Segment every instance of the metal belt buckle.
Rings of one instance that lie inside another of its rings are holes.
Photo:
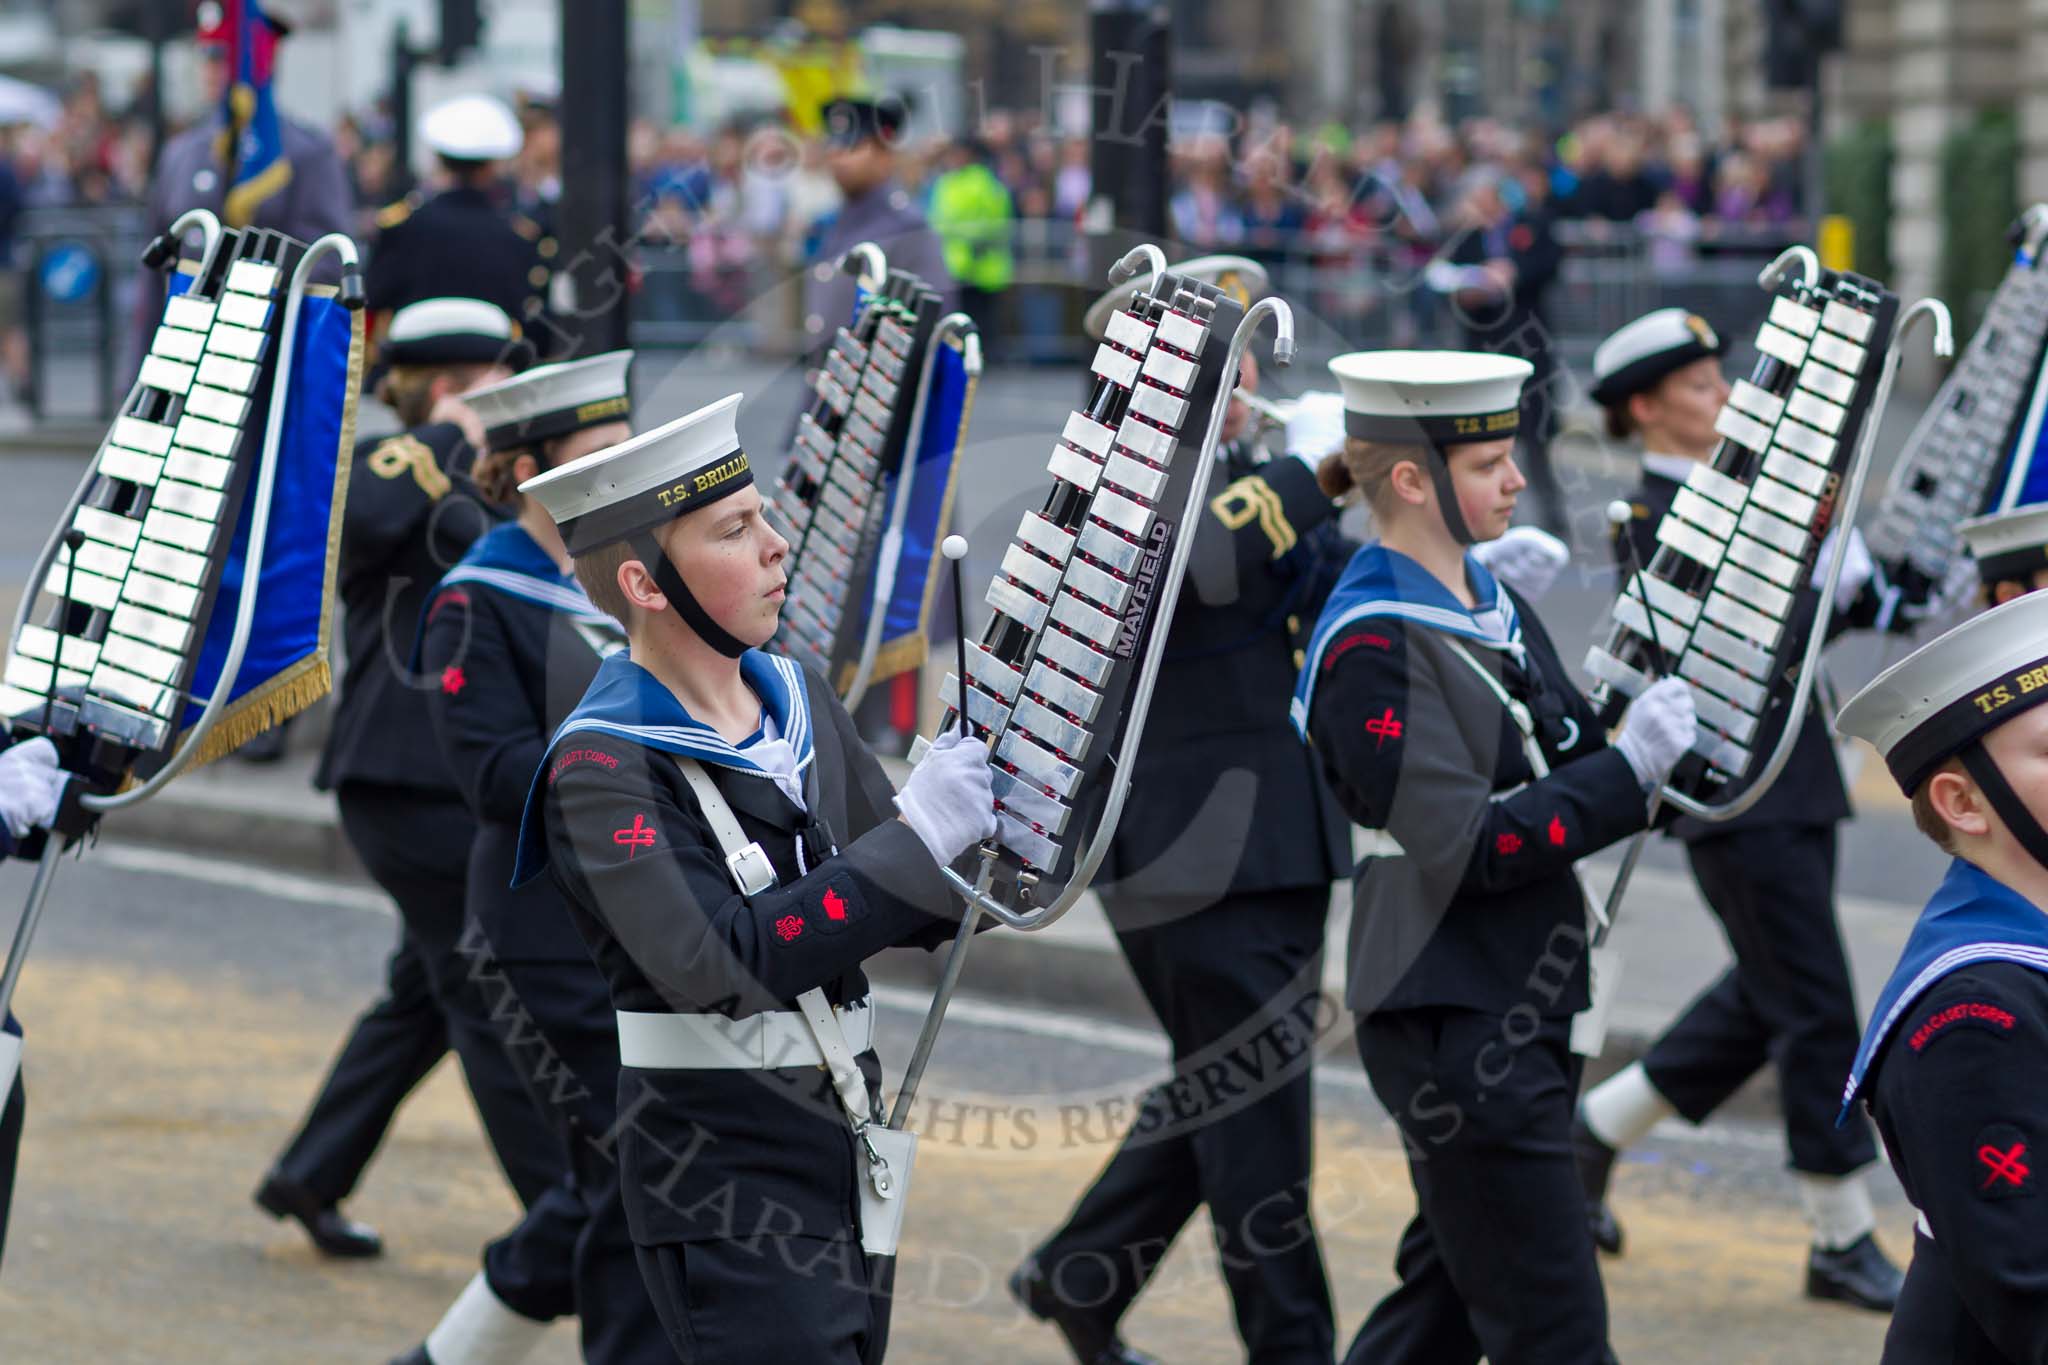
[[[728,855],[725,860],[728,871],[735,884],[744,895],[756,895],[775,885],[777,878],[771,862],[759,842],[751,842],[744,847]]]

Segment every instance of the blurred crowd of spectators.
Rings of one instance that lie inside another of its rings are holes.
[[[1333,319],[1355,318],[1387,305],[1386,279],[1413,274],[1502,199],[1517,218],[1571,225],[1581,241],[1632,226],[1656,269],[1672,271],[1723,242],[1798,232],[1803,216],[1805,129],[1796,119],[1767,120],[1708,131],[1681,107],[1655,116],[1610,112],[1583,119],[1557,137],[1480,118],[1452,128],[1425,116],[1367,127],[1303,129],[1256,116],[1229,136],[1202,133],[1177,142],[1172,153],[1171,232],[1190,251],[1236,251],[1266,262]],[[705,130],[639,122],[631,128],[629,150],[638,206],[644,317],[682,321],[730,317],[757,295],[765,274],[786,274],[809,259],[817,222],[839,199],[819,144],[772,120]],[[968,169],[1007,193],[978,192],[976,212],[1007,215],[999,231],[1020,282],[1068,280],[1080,262],[1077,227],[1091,194],[1089,144],[1022,113],[992,112],[968,141],[909,137],[897,159],[905,190],[931,208],[944,176]],[[138,200],[146,188],[152,144],[139,99],[127,110],[110,110],[96,82],[81,78],[63,96],[54,118],[0,127],[0,268],[10,264],[18,215],[25,209]],[[350,173],[367,239],[377,210],[405,190],[386,114],[345,118],[332,132]],[[528,141],[506,194],[524,212],[543,211],[560,192],[560,137],[546,102],[520,101]],[[1431,323],[1425,301],[1396,307],[1396,340],[1411,345]],[[1010,320],[1025,332],[1064,325],[1055,310],[1020,301]],[[23,350],[17,329],[0,348],[0,373],[18,384]]]

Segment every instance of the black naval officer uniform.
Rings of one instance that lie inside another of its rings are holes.
[[[378,234],[371,247],[365,275],[366,305],[373,315],[387,316],[404,306],[427,298],[466,297],[493,303],[518,323],[543,359],[561,351],[546,309],[555,241],[529,218],[506,211],[486,189],[457,185],[430,196],[414,195],[386,207],[377,217]]]
[[[1502,259],[1513,265],[1516,279],[1509,293],[1477,308],[1456,307],[1466,349],[1529,360],[1535,370],[1523,387],[1517,440],[1523,468],[1527,471],[1545,527],[1562,536],[1568,531],[1568,510],[1549,450],[1561,423],[1558,377],[1561,372],[1543,303],[1565,257],[1554,231],[1553,215],[1547,207],[1535,207],[1493,227],[1463,231],[1449,245],[1448,260],[1459,266],[1475,266]]]
[[[1039,1290],[1110,1335],[1197,1209],[1208,1204],[1239,1332],[1253,1363],[1331,1360],[1334,1337],[1330,1292],[1309,1213],[1313,1112],[1310,1070],[1318,1021],[1324,929],[1332,883],[1350,871],[1349,827],[1287,720],[1283,702],[1297,677],[1297,644],[1352,547],[1333,526],[1335,508],[1306,462],[1288,456],[1256,464],[1244,442],[1222,451],[1225,486],[1200,520],[1125,809],[1097,883],[1120,945],[1149,1004],[1172,1041],[1177,1076],[1145,1098],[1142,1117],[1064,1224],[1033,1255]],[[1218,1051],[1249,1042],[1250,1064],[1217,1074]],[[1199,1097],[1192,1117],[1172,1102],[1175,1087]]]
[[[1465,609],[1420,566],[1373,543],[1359,552],[1335,591],[1309,651],[1296,711],[1340,805],[1379,842],[1355,873],[1346,1002],[1356,1016],[1358,1045],[1374,1090],[1403,1132],[1419,1209],[1396,1253],[1400,1284],[1372,1312],[1345,1357],[1353,1365],[1559,1362],[1580,1365],[1608,1358],[1606,1304],[1569,1140],[1582,1061],[1569,1050],[1570,1017],[1589,1004],[1587,905],[1573,863],[1646,827],[1647,793],[1565,670],[1545,629],[1513,592],[1500,590],[1520,630],[1501,612],[1489,624]],[[1527,709],[1550,775],[1537,778],[1520,728],[1494,686]],[[1466,571],[1482,606],[1495,600],[1491,579],[1469,554]]]
[[[1920,1214],[1912,1260],[1885,1342],[1882,1365],[2035,1365],[2048,1360],[2048,1220],[2042,1213],[2043,1154],[2048,1132],[2048,915],[1973,865],[1957,859],[1910,936],[1898,970],[1881,995],[1850,1079],[1845,1120],[1859,1097],[1868,1104],[1899,1180]]]
[[[553,883],[541,878],[510,886],[525,799],[554,729],[589,688],[603,656],[624,646],[624,638],[519,525],[509,522],[490,531],[434,592],[421,627],[418,664],[441,753],[475,818],[476,834],[468,854],[467,900],[470,917],[488,941],[494,966],[483,989],[523,1079],[559,1136],[584,1218],[574,1244],[573,1270],[584,1360],[594,1365],[675,1360],[639,1273],[619,1194],[618,1164],[600,1141],[615,1126],[619,1076],[618,1038],[609,992]]]
[[[1768,1062],[1776,1064],[1791,1167],[1804,1174],[1837,1177],[1867,1166],[1878,1154],[1867,1123],[1836,1125],[1835,1084],[1855,1055],[1861,1027],[1850,970],[1833,904],[1838,825],[1852,814],[1824,709],[1816,696],[1782,774],[1755,806],[1730,821],[1709,823],[1685,817],[1673,824],[1704,897],[1729,939],[1735,962],[1659,1037],[1643,1060],[1654,1088],[1689,1122],[1700,1124]],[[1658,547],[1654,534],[1682,484],[1646,466],[1627,525],[1638,561],[1646,567]],[[1831,632],[1875,621],[1879,595],[1866,590],[1848,612],[1831,617]],[[1798,610],[1817,612],[1819,592],[1809,585]],[[1621,573],[1630,573],[1630,562],[1618,536],[1613,545]],[[1775,744],[1780,726],[1759,737],[1758,753]]]
[[[574,1311],[568,1268],[579,1212],[563,1192],[560,1150],[493,1027],[464,944],[467,855],[477,827],[437,749],[424,695],[405,667],[421,607],[435,584],[493,519],[466,476],[475,454],[454,424],[437,423],[357,445],[345,513],[339,573],[347,667],[315,785],[335,793],[345,835],[373,878],[394,899],[400,914],[400,940],[387,966],[387,994],[359,1019],[279,1169],[330,1203],[347,1195],[382,1138],[397,1105],[450,1047],[456,1052],[494,1153],[530,1217],[516,1236],[494,1245],[485,1255],[495,1289],[520,1312],[545,1320]]]
[[[530,796],[521,848],[521,876],[546,868],[564,896],[620,1011],[746,1016],[793,1009],[798,994],[819,987],[834,1006],[863,1005],[869,994],[861,963],[886,946],[947,942],[959,911],[920,837],[896,815],[891,785],[828,686],[790,661],[750,650],[740,661],[748,681],[793,746],[814,746],[801,808],[768,778],[742,767],[745,748],[702,767],[772,864],[778,884],[752,897],[736,892],[721,850],[674,757],[648,740],[695,725],[667,689],[622,653],[607,659],[583,708],[556,734]],[[888,1300],[874,1292],[889,1261],[862,1252],[857,1185],[867,1170],[826,1072],[815,1064],[753,1070],[620,1069],[619,1120],[607,1143],[619,1162],[625,1211],[648,1287],[678,1353],[688,1365],[793,1361],[830,1365],[880,1361],[887,1341]],[[871,1048],[857,1059],[878,1094],[880,1062]]]

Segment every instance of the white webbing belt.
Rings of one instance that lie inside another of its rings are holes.
[[[918,1142],[913,1132],[885,1127],[856,1060],[856,1051],[865,1050],[871,1040],[873,1015],[871,996],[846,1009],[832,1007],[819,987],[798,995],[799,1015],[784,1011],[758,1017],[773,1021],[796,1019],[809,1035],[810,1045],[801,1055],[827,1068],[849,1127],[867,1162],[867,1174],[858,1187],[862,1249],[871,1256],[895,1256]],[[727,802],[697,761],[679,757],[679,765],[726,858],[737,888],[745,895],[757,894],[776,884],[773,870],[760,846],[747,840]],[[784,1032],[787,1026],[775,1022],[764,1026],[765,1032]],[[627,1015],[620,1015],[622,1062]]]
[[[621,1064],[634,1068],[687,1070],[752,1069],[825,1065],[825,1059],[803,1014],[796,1011],[776,1011],[736,1019],[714,1014],[685,1014],[618,1011],[617,1016]],[[856,1055],[872,1046],[874,1016],[871,996],[837,1009],[848,1048]]]
[[[858,1070],[842,1011],[829,1005],[821,988],[813,988],[797,997],[801,1013],[782,1011],[762,1018],[792,1020],[812,1037],[806,1053],[814,1065],[821,1062],[829,1068],[835,1087],[850,1119],[857,1124],[866,1123],[871,1107],[864,1076]],[[766,874],[766,885],[749,885],[741,870],[749,864],[767,866],[767,860],[745,835],[726,800],[698,762],[679,757],[678,764],[714,834],[743,894],[755,894],[775,884],[771,867]],[[865,1009],[858,1012],[871,1038],[872,1011]],[[621,1016],[623,1062],[625,1018]]]

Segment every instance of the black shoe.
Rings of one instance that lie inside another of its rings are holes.
[[[1086,1311],[1062,1302],[1034,1260],[1014,1271],[1007,1284],[1012,1297],[1032,1316],[1055,1326],[1080,1365],[1161,1365],[1155,1358],[1127,1346],[1115,1332],[1114,1325],[1089,1316]]]
[[[263,764],[279,762],[285,755],[287,743],[285,728],[281,725],[251,737],[235,750],[235,756],[243,762]]]
[[[1899,1299],[1905,1275],[1883,1252],[1869,1233],[1842,1250],[1826,1250],[1816,1246],[1810,1252],[1805,1289],[1807,1298],[1835,1301],[1878,1312],[1891,1312]]]
[[[388,1365],[435,1365],[422,1343],[401,1356],[392,1358]]]
[[[1576,1164],[1585,1198],[1588,1228],[1597,1249],[1610,1256],[1620,1256],[1624,1244],[1623,1232],[1606,1202],[1612,1169],[1618,1154],[1592,1131],[1581,1116],[1575,1115],[1572,1136]]]
[[[366,1258],[380,1256],[383,1250],[381,1240],[375,1229],[347,1218],[334,1205],[323,1205],[315,1194],[299,1184],[273,1171],[253,1195],[257,1205],[275,1218],[292,1217],[302,1225],[318,1250],[327,1256],[341,1258]]]

